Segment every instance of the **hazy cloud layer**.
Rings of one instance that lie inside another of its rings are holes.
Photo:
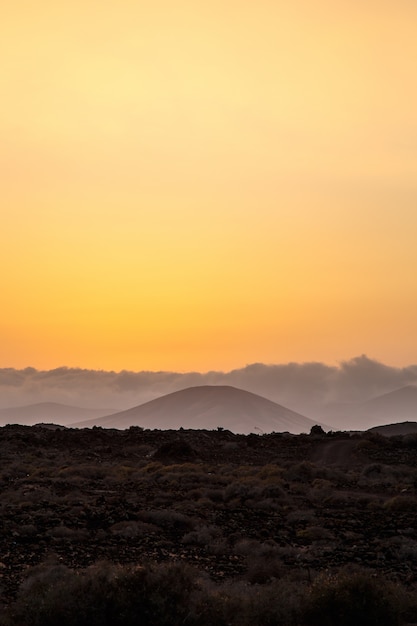
[[[91,408],[124,409],[186,387],[207,384],[223,384],[235,386],[257,393],[309,416],[316,417],[323,413],[323,408],[346,403],[357,403],[410,384],[417,384],[417,364],[401,368],[388,366],[364,356],[342,362],[339,366],[331,366],[320,363],[291,363],[274,365],[254,364],[230,372],[186,373],[164,372],[99,371],[63,367],[47,371],[41,371],[31,368],[20,370],[8,368],[0,369],[0,408],[50,401]]]

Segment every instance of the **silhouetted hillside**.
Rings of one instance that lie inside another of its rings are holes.
[[[400,436],[409,434],[413,434],[417,433],[417,422],[401,422],[399,423],[382,425],[371,428],[368,432],[375,432],[385,436]]]

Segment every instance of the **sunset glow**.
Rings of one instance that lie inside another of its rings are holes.
[[[121,1],[74,0],[61,2],[17,0],[3,9],[0,27],[0,177],[2,293],[0,323],[1,367],[53,368],[62,365],[103,369],[227,370],[248,363],[320,360],[330,362],[364,353],[394,365],[417,361],[417,80],[417,4],[408,0],[256,2]]]

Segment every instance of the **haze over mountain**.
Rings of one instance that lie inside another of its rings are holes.
[[[334,408],[333,420],[333,424],[338,425],[348,423],[351,429],[357,428],[364,429],[382,425],[403,422],[413,421],[417,420],[417,386],[409,385],[373,398],[363,403],[338,406]]]
[[[319,422],[327,423],[338,429],[364,429],[388,419],[381,406],[382,418],[380,422],[371,405],[365,406],[368,401],[408,386],[417,386],[417,365],[402,367],[389,366],[363,355],[333,366],[317,362],[275,364],[271,365],[256,363],[229,372],[213,371],[204,373],[194,372],[104,371],[62,367],[46,371],[29,368],[21,370],[10,368],[0,369],[0,409],[44,402],[53,402],[87,408],[109,407],[107,413],[115,413],[115,406],[120,410],[139,405],[156,398],[189,387],[207,385],[229,385],[255,393]],[[415,419],[399,410],[397,417],[390,416],[388,421]],[[367,418],[365,408],[369,409],[371,419]],[[72,421],[82,420],[83,416]]]
[[[75,420],[88,419],[92,419],[95,417],[101,417],[109,413],[109,410],[101,409],[89,409],[61,404],[53,402],[43,402],[36,404],[0,409],[0,425],[11,423],[26,425],[33,425],[40,422],[52,422],[62,425],[67,425]]]
[[[229,386],[198,386],[181,390],[118,413],[74,424],[78,427],[87,427],[98,426],[123,429],[136,426],[152,429],[178,429],[182,427],[186,429],[212,429],[222,427],[236,433],[290,432],[296,434],[309,431],[315,422],[293,411],[255,394]]]
[[[372,399],[362,404],[358,411],[358,415],[365,415],[370,418],[380,420],[381,418],[385,421],[387,419],[397,419],[400,421],[405,421],[413,419],[417,420],[417,386],[409,385]]]

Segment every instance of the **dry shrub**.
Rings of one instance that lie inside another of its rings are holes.
[[[396,496],[388,500],[384,504],[384,508],[390,511],[396,511],[400,512],[415,511],[417,510],[417,500],[415,497],[403,495],[404,496]]]
[[[195,572],[185,565],[181,564],[150,565],[146,567],[122,567],[104,563],[100,563],[83,571],[75,572],[64,567],[50,564],[34,568],[21,588],[17,601],[3,621],[3,626],[138,626],[179,626],[185,623],[188,615],[190,594],[197,584]]]
[[[349,572],[343,571],[336,575],[327,575],[319,576],[311,587],[306,604],[304,620],[307,626],[399,626],[400,602],[396,588],[385,580],[377,578],[365,571]]]
[[[327,529],[317,525],[315,526],[311,526],[305,529],[297,531],[297,537],[307,542],[318,541],[328,541],[334,539],[334,535]]]
[[[241,540],[235,546],[234,551],[235,553],[246,557],[246,572],[245,577],[251,584],[264,584],[273,579],[281,577],[284,569],[282,560],[280,547],[273,540],[262,543],[255,540]]]
[[[278,504],[275,498],[263,498],[265,499],[255,500],[249,503],[252,508],[257,509],[264,511],[276,511],[280,510],[281,506],[282,505]]]
[[[58,477],[61,479],[65,479],[71,481],[74,479],[101,480],[105,478],[107,472],[105,468],[96,463],[90,464],[79,464],[61,468],[58,473]]]
[[[195,524],[195,520],[194,520],[188,516],[178,512],[167,509],[165,510],[153,510],[140,513],[140,518],[146,522],[164,528],[173,528],[181,530],[190,530],[194,528]]]
[[[209,489],[205,489],[204,492],[204,497],[208,498],[210,500],[214,503],[223,503],[225,497],[225,493],[223,489],[220,489],[213,488]]]
[[[226,502],[241,502],[247,499],[251,494],[251,485],[247,483],[239,481],[235,481],[226,488],[224,492],[224,498]]]
[[[287,470],[285,474],[285,479],[289,481],[308,482],[316,478],[318,473],[317,468],[315,465],[307,461],[300,462],[290,466]]]
[[[86,539],[88,535],[85,530],[73,529],[61,524],[50,529],[46,534],[56,539],[78,541]]]
[[[311,509],[306,510],[295,510],[288,513],[287,518],[287,523],[291,525],[296,525],[302,523],[306,523],[314,521],[316,517],[315,511]]]
[[[37,535],[37,527],[33,524],[23,524],[18,526],[17,532],[20,537],[31,538]]]
[[[267,481],[279,482],[282,483],[282,477],[284,473],[284,469],[276,464],[266,464],[258,471],[258,475],[259,479]]]
[[[239,626],[299,626],[305,594],[305,588],[299,581],[295,582],[284,579],[275,581],[267,585],[254,585],[241,591],[240,598],[240,606],[235,615],[235,620],[229,623]]]
[[[128,539],[147,536],[148,535],[157,533],[159,529],[156,525],[150,524],[145,522],[137,521],[131,520],[133,521],[123,521],[112,525],[109,530],[111,534],[117,537]]]
[[[282,561],[278,555],[271,553],[270,555],[266,554],[253,555],[247,559],[247,566],[246,579],[253,584],[264,584],[274,579],[278,579],[282,577],[284,571],[284,567]]]
[[[203,526],[195,530],[185,534],[181,540],[184,545],[208,546],[221,537],[222,533],[220,528],[213,526]]]
[[[274,626],[399,626],[399,613],[412,617],[415,613],[415,604],[402,605],[403,599],[394,586],[365,572],[342,572],[334,576],[318,577],[309,590],[301,580],[278,579],[266,584],[251,584],[245,581],[215,584],[200,572],[182,563],[148,564],[140,567],[118,566],[107,563],[99,563],[84,570],[74,571],[58,564],[49,562],[30,571],[19,591],[17,601],[0,616],[0,626]]]

